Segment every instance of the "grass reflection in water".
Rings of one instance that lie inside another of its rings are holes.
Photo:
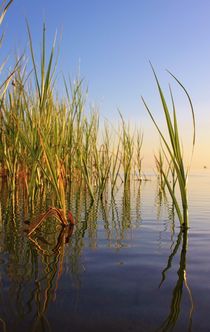
[[[9,331],[16,326],[24,328],[30,326],[29,331],[49,331],[52,323],[49,313],[56,302],[60,303],[63,290],[63,283],[67,275],[73,283],[67,287],[71,291],[69,301],[75,302],[75,308],[80,308],[80,292],[83,292],[86,275],[90,269],[88,261],[84,261],[84,253],[87,249],[98,254],[106,248],[120,254],[119,268],[123,269],[127,267],[122,253],[134,250],[136,243],[134,228],[144,234],[145,228],[145,212],[141,200],[145,198],[142,194],[143,186],[137,182],[133,182],[122,189],[114,198],[108,190],[103,200],[100,196],[93,204],[88,193],[77,186],[71,193],[71,200],[68,207],[74,212],[76,223],[75,227],[63,228],[52,217],[33,232],[29,240],[24,231],[27,226],[22,221],[29,218],[32,214],[28,208],[21,190],[10,197],[5,192],[1,197],[1,243],[3,258],[7,252],[8,257],[7,268],[3,268],[4,274],[2,278],[3,290],[8,282],[9,290],[2,293],[6,300],[5,311],[1,314],[2,324]],[[180,232],[175,240],[176,234],[175,230],[171,239],[173,247],[166,266],[162,272],[161,287],[166,280],[167,273],[172,266],[174,257],[180,253],[180,259],[178,271],[178,279],[172,292],[170,309],[168,314],[160,327],[158,331],[171,331],[176,325],[180,315],[184,284],[192,301],[192,297],[187,285],[186,272],[187,232]],[[162,200],[162,214],[167,213],[168,218],[163,230],[162,241],[164,240],[164,234],[173,230],[174,219],[173,208],[168,200]],[[49,206],[54,198],[47,195],[37,200],[33,213],[38,215]],[[189,320],[189,332],[193,306],[191,302],[191,312]],[[12,300],[8,300],[9,293]],[[105,267],[108,261],[104,260]],[[103,233],[103,241],[100,237]],[[161,213],[159,222],[161,223]]]

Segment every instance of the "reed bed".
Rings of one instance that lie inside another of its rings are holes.
[[[76,78],[73,83],[63,78],[66,95],[61,98],[57,98],[55,73],[57,68],[56,47],[56,38],[47,57],[46,48],[46,28],[43,24],[41,59],[40,63],[37,61],[33,45],[33,39],[27,22],[28,37],[29,41],[31,70],[27,68],[23,57],[18,59],[11,73],[0,86],[0,175],[7,182],[11,192],[15,192],[20,184],[23,186],[28,203],[32,210],[38,193],[54,192],[56,199],[54,205],[47,208],[45,213],[36,220],[30,230],[30,234],[36,229],[40,222],[49,216],[53,216],[59,220],[63,226],[74,223],[71,213],[67,211],[67,193],[71,192],[71,186],[76,183],[87,190],[93,202],[98,197],[102,198],[109,188],[113,196],[117,188],[117,183],[122,182],[127,190],[132,178],[142,181],[142,152],[143,136],[141,131],[131,130],[120,113],[120,124],[118,129],[101,124],[97,111],[87,112],[86,100],[87,90],[82,79]],[[162,142],[161,151],[156,159],[156,166],[162,191],[166,186],[173,201],[181,226],[188,227],[187,177],[189,172],[184,165],[176,115],[176,110],[171,90],[171,97],[173,108],[173,115],[171,116],[156,74],[153,69],[166,120],[169,137],[169,141],[165,138],[143,98],[146,108],[160,135]],[[174,77],[185,93],[190,103],[193,121],[193,148],[195,141],[195,125],[194,112],[191,100],[186,90],[180,82]],[[3,1],[1,9],[0,25],[12,1]],[[181,195],[182,212],[176,194],[177,184]],[[167,163],[167,167],[163,168],[163,156]],[[170,180],[171,175],[173,180],[172,186]]]
[[[56,70],[55,47],[54,41],[48,59],[46,53],[46,39],[45,24],[43,28],[41,61],[39,66],[36,59],[29,25],[27,25],[30,50],[31,63],[33,68],[30,76],[22,58],[18,61],[13,73],[12,84],[8,85],[1,99],[0,120],[0,169],[1,175],[7,182],[11,192],[15,192],[20,183],[24,186],[29,206],[32,208],[38,194],[48,191],[53,191],[56,196],[55,206],[46,211],[46,216],[62,217],[60,221],[64,226],[71,222],[67,209],[66,203],[68,199],[67,195],[73,183],[77,183],[88,191],[93,202],[97,196],[103,197],[109,185],[113,195],[117,187],[118,179],[127,186],[132,176],[141,177],[141,164],[142,160],[141,151],[143,137],[140,132],[131,131],[126,125],[122,115],[120,115],[121,126],[117,129],[100,124],[99,114],[94,110],[87,112],[86,99],[87,91],[82,79],[76,78],[73,83],[64,79],[66,96],[59,99],[56,93],[56,83],[55,74]],[[37,219],[34,223],[34,230],[39,223]],[[39,219],[44,220],[44,214]],[[34,231],[32,226],[30,233]]]

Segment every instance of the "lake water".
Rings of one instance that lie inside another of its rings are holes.
[[[0,212],[0,331],[70,331],[74,332],[115,331],[146,331],[210,331],[210,171],[204,170],[200,172],[192,172],[189,178],[189,216],[190,228],[187,235],[180,232],[179,224],[169,197],[165,197],[158,192],[158,186],[155,177],[151,176],[151,181],[142,182],[134,181],[125,191],[123,185],[112,200],[110,194],[92,206],[86,194],[78,190],[71,198],[69,205],[76,221],[74,228],[61,231],[60,226],[52,219],[48,220],[30,240],[24,230],[28,226],[22,222],[32,214],[44,209],[46,203],[42,199],[37,200],[34,212],[28,211],[21,193],[13,199],[8,198],[6,189],[2,189]]]

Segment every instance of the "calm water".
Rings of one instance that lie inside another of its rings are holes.
[[[92,206],[86,196],[79,191],[71,197],[70,207],[77,222],[75,227],[62,232],[54,220],[49,220],[30,240],[24,231],[27,226],[23,221],[30,216],[21,194],[13,199],[8,199],[6,190],[2,190],[0,210],[0,331],[110,331],[200,331],[210,331],[210,174],[207,170],[199,173],[192,173],[189,180],[190,228],[187,237],[180,233],[179,225],[169,198],[159,195],[155,178],[141,184],[135,182],[131,184],[130,189],[124,191],[122,187],[112,200],[108,193],[104,200]],[[43,201],[39,199],[34,213],[44,209]]]

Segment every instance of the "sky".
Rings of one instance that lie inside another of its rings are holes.
[[[49,50],[57,30],[59,50],[59,57],[57,73],[58,79],[57,88],[62,95],[62,75],[75,77],[79,71],[88,87],[88,103],[95,105],[99,109],[102,119],[107,119],[113,124],[119,121],[118,109],[131,126],[140,128],[144,134],[143,153],[143,166],[150,167],[154,162],[153,155],[157,152],[159,144],[159,138],[141,100],[142,95],[145,99],[158,122],[164,128],[163,116],[155,82],[149,62],[152,63],[167,97],[169,97],[168,84],[170,83],[174,93],[184,150],[186,158],[190,149],[192,130],[192,124],[189,105],[183,92],[166,71],[167,68],[182,82],[192,98],[196,119],[196,146],[193,161],[193,168],[201,168],[205,165],[210,168],[210,153],[209,149],[210,135],[210,119],[209,115],[210,101],[210,0],[76,0],[15,0],[8,12],[3,25],[6,37],[1,52],[1,56],[7,54],[12,58],[15,51],[19,54],[29,49],[26,25],[26,19],[28,20],[33,38],[34,47],[39,60],[42,34],[42,24],[46,21],[47,31],[47,43]]]

